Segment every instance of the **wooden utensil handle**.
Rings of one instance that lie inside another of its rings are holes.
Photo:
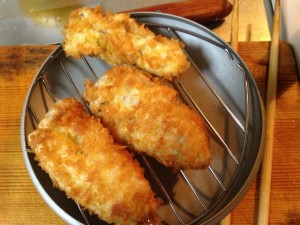
[[[163,4],[136,9],[131,10],[125,12],[130,12],[153,11],[159,11],[165,13],[172,14],[190,19],[200,23],[205,23],[219,21],[225,18],[232,10],[232,4],[226,0],[185,0],[187,1],[182,1]]]

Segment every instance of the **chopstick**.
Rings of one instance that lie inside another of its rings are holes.
[[[264,156],[262,164],[261,179],[259,198],[258,219],[258,225],[267,225],[269,218],[270,193],[271,189],[272,162],[273,149],[274,133],[275,118],[276,96],[278,69],[279,42],[280,30],[280,0],[276,0],[275,7],[274,17],[273,22],[273,28],[271,46],[270,53],[270,57],[268,77],[267,95],[266,104],[266,143]]]
[[[231,26],[230,43],[231,46],[237,53],[238,49],[238,41],[239,23],[239,0],[233,0],[233,5],[231,22]],[[220,223],[220,225],[230,225],[231,223],[231,214],[230,212]]]
[[[239,0],[233,0],[232,18],[231,23],[231,31],[230,40],[230,44],[235,51],[237,52],[238,50],[238,41],[239,23]]]
[[[220,225],[230,225],[231,223],[231,214],[228,214],[220,223]]]

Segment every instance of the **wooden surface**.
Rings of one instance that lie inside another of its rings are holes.
[[[20,47],[0,47],[0,177],[0,225],[20,225],[29,224],[36,225],[53,224],[57,225],[65,224],[47,205],[40,196],[33,185],[25,167],[20,142],[20,124],[22,108],[29,85],[41,65],[56,46],[24,46]],[[277,97],[274,150],[271,195],[270,224],[300,224],[300,219],[300,122],[300,88],[294,58],[290,46],[281,42],[280,52],[278,84]],[[266,82],[266,77],[268,65],[270,42],[247,42],[238,44],[239,53],[255,77],[263,99],[265,98]],[[256,224],[260,178],[259,174],[242,201],[232,212],[232,224]]]
[[[172,2],[143,8],[135,9],[126,12],[132,12],[130,11],[137,12],[148,11],[152,12],[159,11],[165,13],[172,14],[183,17],[202,23],[214,22],[223,20],[225,17],[229,15],[232,9],[232,5],[229,1],[225,0],[201,0],[201,2],[199,5],[199,0],[185,0],[187,1]]]

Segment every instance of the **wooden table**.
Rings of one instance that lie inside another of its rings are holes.
[[[0,176],[0,225],[18,225],[31,224],[36,225],[53,224],[57,225],[66,224],[47,205],[40,196],[32,183],[25,167],[20,142],[20,130],[21,112],[27,91],[32,80],[45,59],[57,46],[43,46],[0,47]],[[270,224],[300,224],[300,104],[300,86],[292,50],[289,45],[282,43],[280,47],[280,58],[276,118],[271,197]],[[239,44],[239,53],[253,74],[257,82],[263,98],[265,97],[266,81],[270,42],[245,42]],[[242,201],[232,213],[232,224],[256,224],[260,177],[258,173],[257,177]]]

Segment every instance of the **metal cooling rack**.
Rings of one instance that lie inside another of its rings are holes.
[[[190,55],[187,48],[187,53],[191,62],[191,68],[187,73],[196,73],[198,77],[208,89],[214,97],[225,114],[226,120],[233,121],[235,131],[240,139],[237,149],[233,150],[224,134],[215,127],[215,122],[211,120],[205,111],[194,98],[182,80],[174,82],[173,85],[181,95],[182,99],[199,113],[204,119],[210,132],[212,139],[215,144],[211,147],[217,146],[221,155],[217,160],[222,162],[214,163],[204,170],[198,171],[188,171],[180,170],[177,174],[169,173],[170,171],[163,168],[151,159],[144,155],[138,156],[154,189],[157,193],[165,202],[161,215],[163,224],[174,224],[189,225],[201,222],[206,222],[206,218],[217,205],[222,203],[223,199],[230,190],[232,185],[236,178],[244,159],[244,154],[248,141],[248,135],[250,123],[250,114],[249,97],[251,94],[249,88],[249,78],[242,64],[238,62],[234,64],[240,71],[243,82],[243,99],[244,104],[241,116],[237,116],[236,110],[232,110],[232,105],[228,104],[226,99],[223,95],[208,78],[209,74],[205,74]],[[67,96],[73,96],[79,99],[85,106],[88,112],[90,112],[88,107],[82,98],[82,81],[78,81],[77,76],[77,70],[82,70],[86,74],[81,74],[83,79],[88,78],[97,80],[98,67],[102,67],[104,71],[109,67],[100,60],[96,60],[88,57],[84,57],[80,60],[75,60],[70,58],[66,58],[65,53],[60,45],[42,67],[33,84],[28,99],[25,116],[25,136],[26,150],[28,150],[27,139],[27,135],[31,130],[36,129],[38,123],[54,102],[66,96],[59,96],[54,86],[59,86],[60,90],[64,90],[66,83],[68,91]],[[222,49],[227,55],[228,62],[233,61],[235,57],[230,49],[216,41],[189,30],[157,23],[145,23],[149,28],[154,30],[158,28],[159,31],[171,37],[182,40],[182,35],[189,35],[209,45]],[[101,222],[92,217],[78,205],[75,203],[81,217],[76,216],[75,220],[87,225],[98,224]],[[59,71],[60,79],[65,81],[54,84],[48,74]],[[212,187],[208,187],[204,185],[204,190],[201,189],[202,185],[197,181],[199,176],[206,177]],[[177,178],[176,183],[170,187],[166,184],[164,172],[170,177]],[[223,164],[227,164],[230,160],[230,167],[229,172],[225,171],[220,172],[219,166],[221,163],[221,168],[226,168]],[[190,206],[185,206],[192,199],[192,208],[198,208],[190,210]],[[184,193],[184,197],[176,197],[181,193],[181,189]],[[171,219],[165,218],[172,211]],[[173,188],[179,183],[179,191]],[[24,154],[32,154],[29,150]],[[180,199],[183,199],[184,204],[181,204]],[[31,164],[35,162],[31,159]],[[96,64],[100,61],[100,65]]]

